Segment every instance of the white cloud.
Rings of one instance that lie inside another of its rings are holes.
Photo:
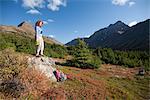
[[[137,21],[133,21],[128,24],[130,27],[131,27],[137,24]]]
[[[126,4],[126,3],[130,1],[131,0],[112,0],[112,4],[122,6]]]
[[[68,1],[65,0],[48,0],[49,4],[48,3],[47,8],[53,11],[58,11],[60,6],[66,6],[66,2]]]
[[[30,10],[25,13],[34,14],[42,14],[38,11],[39,10],[33,9]]]
[[[130,7],[136,4],[134,3],[136,2],[131,1],[130,3],[129,1],[129,5]]]
[[[50,22],[51,23],[55,21],[51,19],[47,19],[49,20],[43,21],[44,24],[48,24]]]
[[[54,20],[53,19],[49,19],[46,21],[50,22],[54,22]]]
[[[48,24],[48,22],[47,21],[43,21],[44,24]]]
[[[30,10],[26,12],[28,13],[32,12],[30,13],[33,14],[32,11],[33,13],[33,9],[45,8],[47,5],[47,8],[53,11],[58,11],[60,7],[60,6],[64,6],[65,8],[67,1],[68,0],[22,0],[22,6],[25,8],[31,9]],[[17,2],[19,0],[12,0]],[[48,22],[54,22],[52,20]],[[36,10],[36,15],[38,13]]]
[[[43,8],[44,6],[45,1],[43,0],[22,0],[23,4],[22,3],[23,7],[35,9],[33,8]]]
[[[48,35],[49,37],[54,38],[56,36],[52,35]]]

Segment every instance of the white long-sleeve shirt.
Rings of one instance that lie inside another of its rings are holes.
[[[38,26],[35,26],[36,38],[36,40],[40,38],[42,38],[42,28]]]

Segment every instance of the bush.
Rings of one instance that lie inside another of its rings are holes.
[[[1,33],[0,36],[1,41],[0,42],[0,50],[4,50],[4,49],[12,47],[10,48],[14,48],[17,52],[22,52],[30,54],[35,54],[36,52],[35,53],[36,49],[35,40],[29,37],[22,36],[20,35],[13,34],[9,33],[11,34],[6,33],[5,35],[5,33]],[[63,46],[54,44],[50,44],[45,42],[44,54],[47,56],[59,58],[64,58],[67,54],[67,49]]]
[[[106,63],[113,63],[111,64],[115,63],[115,56],[113,51],[111,50],[113,49],[107,48],[99,49],[101,48],[97,49],[95,52],[97,55],[97,57],[98,55],[100,59]]]
[[[27,64],[26,59],[27,58],[23,57],[23,53],[22,55],[15,52],[13,49],[9,48],[10,49],[6,49],[2,51],[0,51],[0,56],[1,54],[0,59],[0,75],[2,79],[3,81],[3,79],[7,80],[15,78],[21,70],[23,70],[26,66],[27,68]]]
[[[69,55],[73,55],[74,56],[76,52],[76,47],[74,46],[67,46],[66,49],[67,47],[67,51]]]
[[[0,92],[3,93],[4,96],[9,98],[13,97],[14,98],[18,98],[21,94],[23,92],[24,88],[23,84],[17,79],[14,79],[10,80],[6,80],[1,83],[0,88]]]
[[[45,43],[45,50],[44,51],[45,55],[56,58],[64,58],[68,53],[67,54],[67,49],[63,46],[55,44],[51,44]]]
[[[0,77],[1,75],[0,80],[1,80],[0,85],[0,92],[4,95],[4,99],[6,97],[11,97],[15,98],[20,96],[24,89],[23,85],[20,81],[18,77],[19,73],[21,73],[27,66],[26,58],[23,55],[25,54],[20,54],[16,53],[13,49],[9,48],[10,49],[7,49],[0,51]]]
[[[127,67],[143,67],[146,68],[144,69],[148,71],[150,70],[149,61],[150,56],[149,55],[147,52],[139,51],[123,51],[113,50],[109,48],[99,48],[95,50],[94,51],[94,52],[99,58],[100,59],[105,63],[108,64],[108,63],[112,64],[123,65]]]

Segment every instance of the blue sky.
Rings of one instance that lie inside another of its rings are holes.
[[[43,32],[44,35],[48,36],[53,37],[57,40],[63,43],[66,43],[78,37],[87,37],[91,35],[96,31],[109,25],[114,23],[119,20],[131,26],[137,23],[145,20],[149,18],[150,18],[150,0],[0,0],[0,24],[5,25],[14,25],[16,26],[23,21],[28,21],[34,25],[35,22],[40,19],[44,21]]]

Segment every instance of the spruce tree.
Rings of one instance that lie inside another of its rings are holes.
[[[72,62],[76,67],[85,68],[98,68],[99,67],[101,62],[100,63],[100,59],[97,59],[99,58],[93,55],[92,54],[92,53],[88,48],[87,44],[82,40],[78,39],[78,42],[76,46],[75,45],[76,50],[74,55],[74,59],[72,61],[74,62]]]

